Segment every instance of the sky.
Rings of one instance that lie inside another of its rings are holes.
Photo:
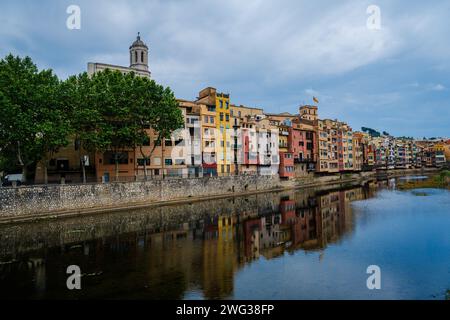
[[[128,50],[138,32],[149,47],[149,63],[153,80],[172,88],[177,98],[194,100],[201,89],[210,86],[217,88],[219,92],[230,93],[232,104],[263,108],[267,112],[276,113],[283,112],[298,113],[299,104],[313,104],[313,96],[319,99],[319,117],[347,121],[355,131],[365,126],[397,136],[430,137],[450,137],[450,43],[448,35],[450,31],[450,1],[369,1],[235,0],[167,0],[163,1],[139,0],[52,1],[48,0],[0,0],[0,58],[10,54],[31,57],[40,68],[51,68],[61,79],[86,71],[88,62],[98,62],[129,66]],[[70,15],[66,10],[72,4],[80,7],[80,29],[68,29],[66,23]],[[367,8],[372,4],[379,8],[379,16]]]

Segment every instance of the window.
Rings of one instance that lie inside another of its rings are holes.
[[[227,113],[226,115],[226,121],[229,121],[229,117],[230,117]]]
[[[204,122],[207,123],[208,123],[208,116],[204,116]]]
[[[172,141],[167,139],[165,141],[165,146],[172,146]]]
[[[128,164],[128,153],[125,152],[121,153],[105,152],[103,158],[105,159],[105,163],[108,164],[112,165],[116,163],[116,159],[117,160],[119,164]]]
[[[223,121],[224,119],[224,114],[222,113],[220,113],[220,121]]]
[[[155,146],[161,146],[161,140],[159,140],[155,139],[154,142]]]
[[[149,166],[150,164],[150,159],[146,159],[140,158],[141,159],[137,159],[138,166],[144,166],[144,162],[146,166]]]
[[[144,53],[145,52],[141,51],[141,62],[144,63]]]
[[[223,108],[223,101],[221,100],[219,101],[220,105],[220,108]]]
[[[210,123],[213,124],[215,123],[214,118],[213,116],[210,116]]]
[[[229,103],[230,102],[226,101],[226,108],[228,111],[229,107]]]
[[[136,50],[135,53],[135,62],[138,62],[138,54]]]
[[[166,158],[165,161],[165,165],[170,166],[172,165],[172,159],[170,158]]]

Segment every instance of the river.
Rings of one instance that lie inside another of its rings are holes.
[[[313,188],[168,206],[30,223],[0,225],[0,299],[275,299],[444,299],[450,287],[450,190],[441,188],[422,188],[420,183],[428,177],[409,177],[381,181]],[[67,267],[77,265],[81,271],[81,290],[68,290],[66,283],[68,276]],[[367,268],[372,265],[379,266],[380,289],[368,290],[367,279],[372,275],[367,273]]]

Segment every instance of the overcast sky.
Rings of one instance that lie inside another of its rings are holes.
[[[10,53],[31,56],[40,68],[51,68],[62,78],[85,71],[89,62],[129,65],[128,49],[139,31],[150,49],[149,63],[153,78],[158,82],[171,87],[178,98],[195,99],[202,87],[212,86],[223,92],[231,93],[231,103],[263,108],[268,112],[298,112],[298,106],[303,103],[312,103],[312,96],[319,98],[319,114],[321,118],[337,118],[347,122],[355,129],[365,126],[394,134],[419,137],[450,136],[450,37],[450,1],[416,2],[394,1],[268,1],[215,1],[209,0],[148,1],[74,0],[68,1],[0,0],[0,57]],[[67,7],[73,3],[81,8],[81,30],[70,30],[66,27]],[[381,30],[367,28],[367,7],[373,4],[381,9]]]

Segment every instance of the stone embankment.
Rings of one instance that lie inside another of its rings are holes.
[[[193,179],[183,179],[155,180],[143,182],[134,182],[99,184],[25,186],[14,188],[0,188],[0,223],[6,223],[38,219],[89,214],[100,212],[166,204],[175,204],[185,202],[198,201],[289,189],[351,182],[376,178],[376,172],[364,172],[352,174],[333,175],[318,177],[310,177],[302,179],[285,181],[281,180],[276,176],[267,176],[245,175],[225,177],[208,177]],[[420,174],[429,173],[431,170],[393,170],[384,176],[389,177],[411,174]]]

